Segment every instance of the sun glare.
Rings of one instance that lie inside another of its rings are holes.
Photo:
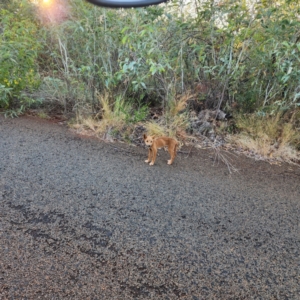
[[[52,4],[52,0],[42,0],[42,4],[46,6],[50,6]]]
[[[69,8],[68,1],[66,0],[28,0],[35,4],[38,8],[37,12],[38,12],[39,19],[44,23],[42,24],[58,24],[64,21],[68,18]]]

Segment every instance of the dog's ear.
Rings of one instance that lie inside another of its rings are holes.
[[[143,134],[143,138],[144,140],[148,137],[147,136],[146,134]]]

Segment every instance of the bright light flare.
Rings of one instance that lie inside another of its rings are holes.
[[[68,1],[66,0],[31,0],[37,2],[39,17],[42,21],[44,23],[50,23],[55,24],[60,23],[67,19],[68,17],[69,10]]]
[[[43,6],[49,9],[49,7],[54,6],[56,5],[55,0],[42,0],[41,2],[41,6]]]

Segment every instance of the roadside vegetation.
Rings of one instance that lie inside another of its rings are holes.
[[[2,0],[0,6],[0,110],[8,117],[15,117],[31,109],[37,110],[39,115],[62,114],[69,117],[71,126],[79,130],[90,130],[99,135],[131,141],[142,129],[156,135],[167,134],[187,143],[206,141],[215,146],[229,144],[236,148],[265,158],[295,162],[300,161],[300,3],[296,0],[230,1],[203,0],[187,1],[174,1],[158,6],[139,9],[115,10],[96,7],[82,0]]]

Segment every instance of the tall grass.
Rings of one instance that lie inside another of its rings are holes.
[[[282,113],[278,113],[275,115],[266,115],[264,116],[256,114],[248,115],[238,115],[236,118],[236,125],[240,133],[234,136],[231,136],[231,140],[238,146],[251,151],[260,155],[263,157],[274,158],[286,161],[297,161],[300,159],[300,155],[296,148],[300,146],[300,133],[291,121],[287,122],[283,117]]]

